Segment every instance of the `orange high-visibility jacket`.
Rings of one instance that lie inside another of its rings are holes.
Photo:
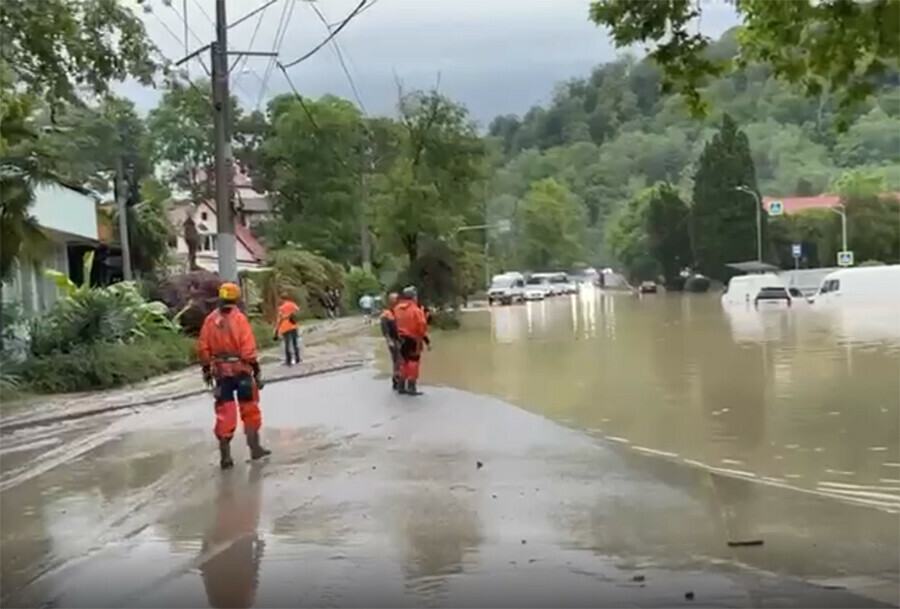
[[[411,300],[401,300],[394,308],[394,316],[396,320],[397,332],[401,337],[405,336],[421,340],[427,335],[427,321],[424,312],[418,304]]]
[[[218,376],[231,376],[252,371],[252,364],[257,361],[257,347],[250,323],[245,314],[235,307],[226,312],[218,309],[207,315],[201,330],[198,342],[198,352],[202,365],[212,365]]]
[[[285,300],[278,308],[278,333],[282,335],[289,331],[294,330],[298,328],[298,323],[291,320],[291,316],[299,312],[299,306],[291,300]]]

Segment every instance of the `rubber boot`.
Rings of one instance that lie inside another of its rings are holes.
[[[418,391],[417,386],[417,382],[414,380],[409,380],[406,384],[406,389],[405,393],[409,395],[415,396],[422,395],[422,392]]]
[[[259,434],[259,430],[247,430],[246,433],[247,444],[250,450],[250,455],[252,460],[258,460],[271,454],[271,451],[262,447],[260,443]]]
[[[234,465],[230,449],[230,438],[226,439],[219,439],[220,467],[223,470],[231,469]]]
[[[409,382],[401,377],[397,379],[397,385],[396,389],[399,394],[407,394],[407,383]]]
[[[399,391],[400,387],[400,381],[398,377],[394,376],[393,378],[392,376],[392,389],[395,391]]]

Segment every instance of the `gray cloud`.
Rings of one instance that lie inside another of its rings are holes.
[[[594,65],[613,59],[617,54],[606,33],[588,21],[588,0],[381,0],[353,20],[337,37],[368,112],[377,114],[392,113],[396,99],[395,73],[407,88],[432,87],[440,73],[441,91],[467,105],[478,120],[485,123],[498,113],[523,113],[533,104],[547,101],[556,82],[587,74]],[[314,47],[328,33],[305,0],[282,0],[265,11],[252,48],[271,51],[283,10],[294,3],[290,24],[280,50],[284,62],[297,57]],[[328,92],[352,99],[352,91],[330,44],[307,61],[288,70],[301,94],[317,97]],[[148,32],[166,56],[175,59],[184,54],[182,0],[173,0],[170,8],[160,0],[150,0],[154,14],[144,15]],[[265,58],[249,58],[243,71],[233,76],[233,90],[245,106],[254,108],[259,100],[267,64]],[[199,10],[201,5],[210,17],[215,17],[213,0],[187,0],[190,49],[213,38],[213,26]],[[737,23],[732,7],[724,2],[706,1],[701,24],[703,31],[714,36]],[[159,93],[128,82],[119,89],[146,111],[158,101]],[[338,22],[356,6],[356,0],[319,0],[317,4],[331,22]],[[255,17],[229,31],[229,46],[234,50],[247,49],[257,21]],[[230,22],[262,4],[262,0],[229,0],[227,4]],[[290,89],[276,69],[266,82],[262,100]],[[191,75],[197,79],[205,74],[197,62],[191,62]]]

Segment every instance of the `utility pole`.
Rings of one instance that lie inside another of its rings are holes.
[[[367,214],[367,197],[368,197],[366,176],[372,165],[371,156],[371,152],[367,140],[361,145],[359,180],[359,225],[361,256],[361,262],[363,270],[370,273],[372,269],[371,252],[371,238],[369,230]]]
[[[230,26],[227,22],[225,0],[216,0],[216,40],[188,54],[177,62],[175,66],[180,66],[207,50],[210,50],[212,90],[212,109],[214,120],[215,168],[215,194],[217,221],[217,251],[219,260],[218,267],[220,278],[226,281],[237,281],[237,272],[235,222],[231,183],[233,167],[231,140],[231,126],[228,55],[245,55],[275,57],[278,53],[272,52],[240,51],[232,52],[228,51],[227,32]],[[245,21],[248,16],[244,16],[232,25]]]
[[[235,227],[234,212],[231,199],[231,173],[233,164],[232,159],[229,123],[229,78],[227,40],[227,26],[225,0],[216,0],[216,41],[210,45],[215,145],[215,193],[217,220],[217,246],[219,275],[225,281],[237,281],[237,271]]]
[[[116,158],[116,199],[121,250],[123,279],[130,282],[133,279],[130,250],[130,246],[128,230],[127,207],[128,190],[125,176],[124,165],[121,153],[117,153]]]

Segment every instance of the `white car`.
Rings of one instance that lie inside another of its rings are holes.
[[[488,291],[488,296],[489,306],[498,303],[507,305],[517,302],[522,302],[524,298],[525,281],[523,276],[519,273],[506,273],[501,275],[496,275],[492,280],[491,285]]]
[[[530,277],[526,283],[524,293],[524,298],[529,301],[542,300],[552,295],[552,288],[548,280],[542,277]]]

